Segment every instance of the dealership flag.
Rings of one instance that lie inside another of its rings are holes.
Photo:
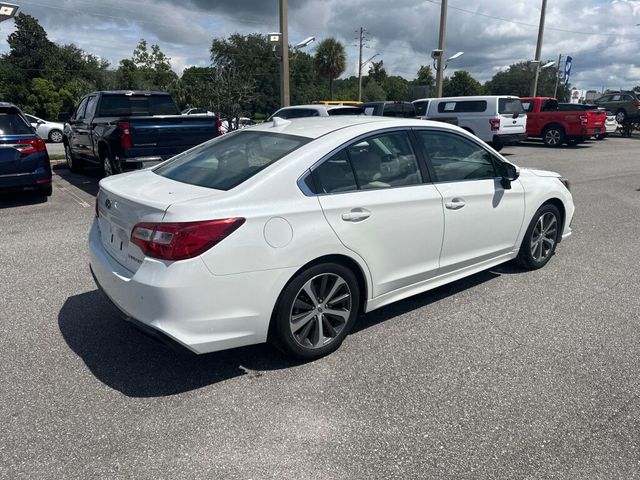
[[[570,77],[572,61],[572,57],[571,56],[567,56],[565,63],[564,76],[564,81],[565,87],[566,87],[569,81]]]

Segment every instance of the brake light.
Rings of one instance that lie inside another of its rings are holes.
[[[222,129],[222,122],[220,119],[216,119],[216,132],[215,136],[219,136],[223,134]]]
[[[124,121],[117,123],[117,127],[120,131],[120,141],[122,149],[128,149],[133,148],[133,143],[131,134],[130,130],[130,126],[129,122]]]
[[[190,222],[168,223],[138,223],[133,229],[130,240],[139,247],[146,256],[167,260],[179,260],[196,257],[216,245],[236,230],[245,222],[245,218],[238,217],[224,219]]]
[[[19,140],[15,144],[16,147],[21,153],[26,155],[39,152],[46,151],[46,147],[45,143],[42,139],[38,138],[39,139]]]
[[[490,119],[489,121],[491,129],[491,131],[498,131],[500,128],[500,119]]]

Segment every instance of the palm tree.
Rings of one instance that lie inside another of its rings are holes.
[[[327,38],[320,43],[317,47],[314,61],[316,69],[321,76],[329,79],[330,99],[333,99],[333,80],[341,75],[345,71],[346,65],[346,56],[344,46],[333,38]]]

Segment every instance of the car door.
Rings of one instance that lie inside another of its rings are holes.
[[[79,105],[69,121],[70,129],[68,137],[70,147],[74,156],[81,157],[86,154],[86,125],[84,119],[88,97],[84,97],[81,101]]]
[[[428,173],[418,162],[409,131],[395,131],[375,134],[355,141],[330,157],[314,169],[312,173],[320,204],[327,220],[343,244],[364,259],[371,273],[373,281],[373,297],[428,279],[437,273],[444,226],[442,200],[441,196],[433,184],[428,182]]]
[[[91,124],[94,114],[97,101],[97,95],[91,95],[86,98],[86,103],[76,120],[74,127],[74,148],[75,148],[74,152],[77,156],[86,160],[95,160],[96,158],[93,153],[93,141],[92,137],[93,133],[93,128]]]
[[[505,189],[501,183],[501,177],[498,172],[504,163],[477,142],[458,133],[433,130],[416,130],[420,146],[424,149],[433,172],[435,185],[444,199],[444,236],[440,260],[441,273],[446,273],[491,259],[514,250],[524,217],[524,192],[520,181],[512,181],[509,189]]]

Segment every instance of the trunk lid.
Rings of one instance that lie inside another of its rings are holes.
[[[43,152],[35,152],[28,144],[20,143],[29,140],[37,139],[36,135],[0,135],[0,175],[7,175],[23,173],[31,173],[37,169],[42,163]]]
[[[526,126],[527,116],[525,111],[519,98],[516,97],[498,98],[498,108],[500,123],[499,133],[504,134],[517,134],[526,132]]]
[[[176,202],[188,201],[222,192],[202,187],[182,183],[157,175],[150,170],[144,170],[106,178],[100,182],[100,189],[96,198],[96,208],[99,215],[97,219],[102,243],[108,253],[120,264],[132,272],[136,272],[145,257],[138,246],[130,242],[131,233],[135,225],[142,222],[161,222],[169,206]]]

